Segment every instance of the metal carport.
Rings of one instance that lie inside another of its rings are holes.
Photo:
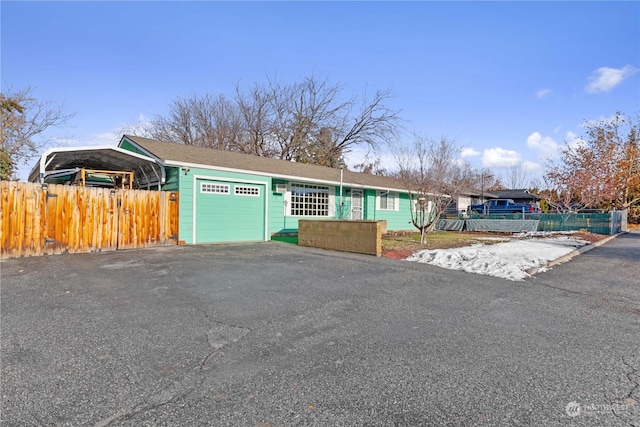
[[[44,183],[49,179],[73,174],[84,168],[89,169],[123,171],[130,171],[134,173],[134,187],[141,189],[159,189],[166,179],[164,167],[152,158],[117,147],[101,146],[89,146],[87,147],[75,147],[53,148],[46,151],[34,167],[29,175],[29,181]]]

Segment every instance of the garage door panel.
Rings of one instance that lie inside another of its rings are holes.
[[[196,243],[260,240],[264,240],[265,212],[265,185],[237,183],[212,180],[198,180],[196,189],[197,193],[196,198]]]

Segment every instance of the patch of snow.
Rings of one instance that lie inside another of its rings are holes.
[[[570,253],[579,247],[589,244],[589,242],[579,239],[563,236],[511,241],[489,245],[477,244],[460,248],[437,250],[423,250],[415,253],[405,260],[424,263],[449,269],[460,270],[485,275],[489,275],[515,281],[523,280],[531,275],[527,272],[532,270],[545,271],[545,266],[550,262]]]
[[[513,234],[513,237],[521,238],[538,237],[550,236],[561,235],[571,235],[579,232],[577,231],[527,231],[529,232],[524,232]]]

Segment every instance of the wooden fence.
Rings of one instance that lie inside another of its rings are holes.
[[[0,258],[44,255],[49,254],[91,252],[176,244],[178,239],[178,192],[172,192],[91,188],[74,186],[0,181]]]

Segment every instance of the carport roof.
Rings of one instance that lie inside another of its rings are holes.
[[[134,188],[149,188],[164,183],[165,177],[165,170],[155,159],[117,147],[101,146],[88,146],[86,147],[73,147],[53,148],[46,151],[32,170],[29,176],[29,182],[44,182],[47,177],[65,173],[72,173],[82,168],[98,170],[123,171],[129,171],[134,172]]]
[[[155,158],[167,166],[232,170],[240,172],[265,174],[275,178],[291,179],[334,184],[340,184],[340,169],[301,163],[227,151],[158,141],[153,139],[124,135],[121,141],[120,146],[126,141],[132,143],[150,156]],[[344,170],[342,180],[343,185],[347,186],[406,192],[406,188],[401,181],[395,178],[374,175]]]

